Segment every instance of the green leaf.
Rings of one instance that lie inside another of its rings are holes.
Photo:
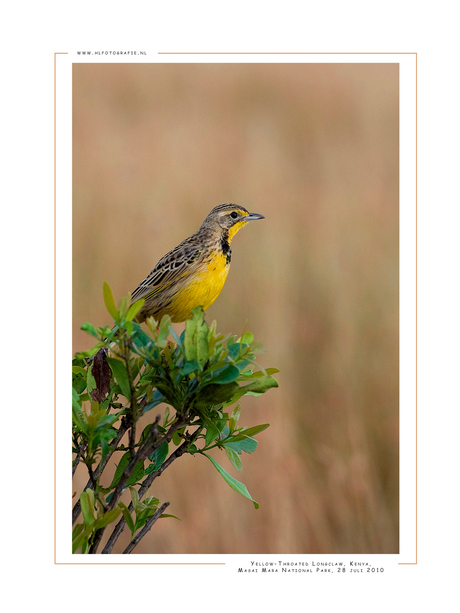
[[[102,431],[100,435],[101,443],[101,461],[103,462],[107,455],[110,449],[110,442],[117,436],[117,431],[111,428],[107,428],[109,429]]]
[[[125,486],[129,486],[133,485],[137,483],[143,478],[145,473],[144,468],[144,463],[143,461],[139,461],[135,466],[131,475],[128,479],[125,485]]]
[[[80,410],[81,406],[81,401],[79,395],[75,389],[73,387],[72,390],[72,405],[74,409]]]
[[[184,343],[185,357],[187,362],[196,361],[201,371],[208,359],[208,326],[203,320],[204,315],[202,307],[199,306],[192,309],[192,317],[187,320],[185,327]]]
[[[208,334],[208,328],[207,324],[203,321],[200,325],[197,326],[197,361],[200,367],[200,370],[202,370],[207,361],[208,357],[208,342],[207,338]],[[200,317],[203,317],[202,312]]]
[[[198,361],[194,360],[193,361],[187,362],[186,363],[179,371],[182,376],[185,376],[193,372],[199,371],[199,366]]]
[[[182,338],[182,334],[181,337],[177,336],[177,335],[173,328],[171,326],[170,331],[170,332],[180,350],[186,355],[185,349],[183,345]],[[185,341],[185,336],[184,339]]]
[[[227,345],[228,353],[228,357],[234,360],[236,359],[240,352],[241,346],[239,342],[236,342],[229,345]]]
[[[238,368],[232,365],[229,365],[215,377],[210,381],[214,384],[221,384],[228,383],[234,381],[239,377],[240,373]]]
[[[133,487],[128,488],[130,489],[131,497],[134,510],[137,514],[141,512],[145,509],[145,505],[144,504],[140,502],[137,490]]]
[[[216,405],[228,402],[237,394],[239,387],[236,382],[229,382],[231,383],[219,384],[211,384],[206,386],[200,393],[196,401],[196,405],[198,408],[203,407],[208,407],[212,405]]]
[[[253,502],[255,508],[258,509],[259,505],[250,495],[245,485],[234,478],[230,475],[211,457],[207,454],[203,453],[212,463],[230,487],[243,496],[247,498]]]
[[[86,371],[84,368],[77,366],[72,366],[72,373],[75,374],[80,374],[86,377]]]
[[[212,423],[210,423],[207,427],[205,439],[205,445],[206,447],[210,445],[217,437],[219,435],[219,431],[217,427]]]
[[[85,528],[85,524],[83,523],[81,524],[77,524],[74,528],[72,532],[72,543],[78,537]]]
[[[124,503],[120,502],[119,503],[119,507],[121,508],[123,516],[130,531],[134,537],[135,527],[134,521],[130,513],[128,508]]]
[[[273,377],[269,376],[264,376],[252,382],[248,385],[243,387],[244,393],[250,392],[263,393],[269,389],[274,387],[278,387],[278,382]]]
[[[88,490],[81,493],[80,498],[80,503],[83,517],[86,527],[92,526],[95,520],[94,513],[94,507],[92,503],[93,497],[90,495]]]
[[[241,375],[246,377],[244,378],[248,379],[258,379],[263,377],[267,375],[271,375],[275,374],[279,372],[279,370],[275,368],[270,368],[266,369],[264,374],[262,371],[253,372],[250,370],[241,372]]]
[[[87,351],[80,352],[76,354],[75,353],[76,357],[81,358],[86,358],[84,359],[91,357],[97,353],[100,348],[104,346],[104,343],[101,341],[96,344],[93,348]]]
[[[139,299],[130,306],[125,319],[126,319],[127,322],[132,321],[139,312],[146,301],[143,299]]]
[[[145,413],[153,408],[159,404],[160,404],[165,401],[165,399],[161,393],[157,390],[156,389],[152,395],[151,401],[144,407],[142,412]]]
[[[87,432],[86,424],[84,420],[84,415],[82,411],[77,406],[76,408],[73,404],[72,409],[72,420],[74,424],[82,433],[86,434]]]
[[[131,296],[129,293],[127,296],[123,296],[120,300],[118,306],[118,312],[119,316],[122,320],[126,316],[128,309],[128,305],[130,304],[131,300]]]
[[[242,462],[240,457],[238,453],[233,449],[225,444],[224,445],[225,451],[228,458],[234,467],[237,471],[241,471],[242,469]]]
[[[133,345],[133,351],[137,352],[140,355],[145,359],[152,357],[152,352],[155,348],[153,341],[148,334],[143,331],[139,324],[133,322],[133,329],[132,333]]]
[[[125,365],[122,361],[115,358],[111,358],[107,357],[107,361],[120,387],[122,393],[127,399],[131,399],[131,391],[128,374]]]
[[[86,553],[88,542],[88,538],[92,531],[92,526],[89,526],[73,541],[72,548],[72,553],[75,553],[82,546],[82,553]]]
[[[225,442],[225,446],[231,448],[240,455],[243,451],[246,453],[252,453],[257,448],[258,442],[254,438],[251,437],[235,441],[231,439]]]
[[[195,317],[191,318],[186,321],[185,330],[184,344],[185,356],[187,361],[196,361],[197,357],[196,334],[197,322]]]
[[[81,326],[81,330],[85,331],[86,332],[99,340],[99,336],[94,327],[91,323],[86,322]]]
[[[108,525],[116,520],[122,512],[123,509],[117,508],[112,510],[108,511],[101,517],[96,520],[94,527],[95,531]]]
[[[249,358],[251,359],[246,359],[242,361],[237,361],[235,365],[236,365],[240,372],[240,380],[242,375],[241,371],[245,368],[250,364],[251,364],[252,357]]]
[[[159,502],[159,498],[152,497],[145,500],[145,503],[138,503],[136,508],[135,506],[136,513],[136,517],[135,528],[136,530],[145,524],[148,518],[153,516],[156,512],[158,508]]]
[[[110,287],[105,281],[103,284],[103,294],[104,300],[107,310],[112,317],[116,320],[118,317],[118,313],[115,304],[114,298]]]
[[[160,323],[158,336],[155,344],[159,347],[165,347],[167,344],[167,338],[169,334],[170,330],[171,322],[171,317],[168,315],[164,315],[162,318]]]
[[[78,394],[81,394],[86,388],[86,372],[84,369],[84,375],[80,372],[75,373],[74,371],[72,374],[72,386]],[[72,368],[82,368],[80,367],[75,367],[75,366]]]
[[[147,424],[143,430],[140,437],[139,438],[138,444],[139,446],[145,443],[147,439],[152,433],[152,424],[150,423],[151,424]]]
[[[229,401],[226,401],[226,406],[230,405],[237,401],[241,397],[247,393],[251,392],[260,394],[264,392],[273,387],[278,387],[278,383],[273,377],[269,376],[264,376],[260,378],[253,381],[245,386],[240,386],[239,388],[232,397]]]
[[[127,451],[122,457],[117,467],[111,484],[109,489],[114,488],[119,481],[124,471],[128,465],[131,459],[130,452],[131,451]],[[128,486],[138,482],[144,475],[144,461],[138,461],[135,466],[133,470],[124,487],[128,487]]]
[[[88,368],[87,370],[86,377],[86,381],[88,393],[91,394],[92,391],[97,388],[97,386],[96,382],[92,373],[92,368]]]
[[[97,424],[95,428],[96,433],[102,430],[109,428],[109,433],[111,436],[115,432],[115,437],[117,433],[110,427],[118,420],[118,415],[114,415],[112,414],[108,415],[102,410],[97,413]]]
[[[250,345],[254,340],[254,338],[253,334],[248,332],[244,334],[241,340],[242,344]]]
[[[240,416],[241,410],[241,406],[239,403],[233,410],[229,424],[230,428],[230,432],[233,432],[238,422]]]
[[[96,507],[95,506],[95,494],[93,490],[88,488],[86,491],[86,493],[88,497],[89,502],[92,508]]]
[[[231,440],[233,442],[244,440],[244,438],[252,437],[262,431],[269,427],[269,424],[263,424],[261,425],[245,428],[236,434]]]
[[[166,440],[160,447],[156,449],[149,455],[149,459],[151,460],[154,467],[153,470],[158,470],[162,465],[166,458],[168,454],[169,446]]]
[[[177,520],[181,521],[181,519],[180,518],[176,516],[171,514],[166,514],[164,513],[160,515],[159,518],[164,518],[168,517],[177,519]]]

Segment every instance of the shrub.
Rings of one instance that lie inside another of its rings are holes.
[[[118,537],[127,525],[133,539],[123,553],[130,553],[159,518],[175,517],[164,512],[170,502],[161,503],[157,497],[145,497],[154,480],[177,459],[185,453],[202,456],[208,459],[232,489],[252,501],[256,510],[259,506],[249,493],[245,485],[230,475],[208,452],[216,448],[224,451],[236,471],[242,470],[242,453],[252,453],[258,445],[253,436],[268,428],[269,423],[245,428],[238,425],[241,409],[238,403],[230,413],[229,408],[247,394],[258,396],[278,385],[272,375],[278,371],[272,368],[266,370],[256,364],[255,357],[262,347],[249,332],[238,338],[217,333],[215,320],[210,327],[205,323],[202,307],[195,308],[180,337],[175,333],[169,316],[165,315],[158,324],[152,317],[147,321],[148,333],[134,320],[144,301],[130,304],[130,296],[122,298],[117,309],[109,286],[104,284],[104,301],[115,325],[101,328],[85,323],[81,328],[97,339],[96,345],[89,351],[76,354],[73,361],[73,473],[80,462],[88,469],[89,480],[73,509],[73,525],[82,514],[83,522],[76,524],[73,530],[73,552],[96,553],[106,527],[112,524],[112,532],[102,553],[110,553]],[[161,404],[166,406],[140,433],[136,428],[139,418]],[[113,455],[118,467],[110,484],[102,486],[103,473]],[[128,487],[131,494],[131,502],[128,507],[119,498]]]

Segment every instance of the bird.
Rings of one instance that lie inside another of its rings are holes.
[[[181,323],[190,318],[192,309],[201,305],[205,312],[221,293],[231,265],[231,242],[236,233],[250,221],[265,219],[263,215],[249,212],[243,207],[232,203],[215,206],[204,220],[198,231],[186,239],[160,259],[153,269],[131,294],[131,304],[143,298],[144,303],[136,317],[137,323],[143,323],[147,318],[152,317],[159,322],[164,315],[170,315],[172,323]]]

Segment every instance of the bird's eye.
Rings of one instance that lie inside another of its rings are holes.
[[[239,215],[235,212],[233,212],[230,214],[230,218],[231,217],[234,219],[236,219],[238,216]]]

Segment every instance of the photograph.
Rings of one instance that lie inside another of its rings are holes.
[[[72,178],[73,478],[73,553],[192,554],[399,554],[399,63],[190,63],[76,63],[72,67]]]
[[[28,613],[41,604],[66,613],[111,607],[198,611],[285,612],[314,609],[322,613],[385,613],[416,608],[450,612],[458,601],[456,572],[459,336],[457,283],[459,262],[457,25],[450,2],[435,7],[405,3],[351,3],[174,2],[102,2],[8,4],[5,9],[2,197],[4,315],[3,492],[2,514],[6,568],[3,593],[6,609]]]

